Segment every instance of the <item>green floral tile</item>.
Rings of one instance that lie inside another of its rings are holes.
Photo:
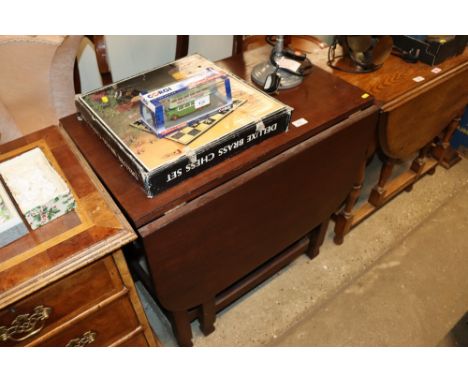
[[[61,216],[75,209],[76,207],[76,203],[71,192],[67,193],[56,197],[48,203],[44,205],[36,207],[27,212],[25,216],[32,229],[36,229]]]

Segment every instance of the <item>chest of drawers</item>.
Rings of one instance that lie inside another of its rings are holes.
[[[149,326],[127,267],[121,247],[135,238],[135,234],[60,127],[52,127],[0,146],[0,162],[36,147],[41,148],[50,162],[66,181],[73,192],[77,205],[77,209],[36,230],[0,249],[0,346],[153,346],[159,344]]]

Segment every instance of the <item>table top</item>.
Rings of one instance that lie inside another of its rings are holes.
[[[117,249],[137,237],[110,197],[99,182],[62,128],[51,127],[0,146],[0,162],[37,147],[42,150],[53,167],[63,178],[72,192],[76,202],[76,209],[29,233],[17,240],[0,249],[0,308],[5,306],[72,272],[81,267]]]
[[[308,56],[312,63],[329,72],[360,88],[374,96],[378,104],[385,108],[387,104],[397,102],[400,98],[411,97],[412,93],[422,91],[430,84],[436,83],[455,71],[468,68],[468,49],[465,49],[463,54],[449,58],[438,65],[433,67],[427,64],[421,62],[413,63],[409,63],[394,55],[390,55],[381,68],[371,73],[349,73],[334,69],[327,65],[328,55],[328,46],[322,47],[308,44],[307,48]],[[341,48],[337,47],[336,56],[341,55]],[[425,79],[419,82],[413,79],[421,76]],[[434,68],[439,68],[440,71],[433,71]],[[300,49],[302,46],[294,46]]]
[[[157,195],[149,200],[135,179],[124,168],[85,122],[77,120],[76,114],[61,120],[62,125],[84,155],[122,209],[135,228],[139,228],[177,207],[257,165],[304,140],[317,134],[345,119],[357,111],[365,109],[373,104],[373,97],[362,98],[363,92],[359,89],[315,66],[300,86],[294,89],[282,91],[276,97],[284,103],[294,108],[292,120],[305,118],[309,123],[297,128],[291,126],[287,132],[268,139],[173,187]],[[262,47],[221,61],[216,64],[250,82],[250,73],[254,65],[268,59],[271,47]]]

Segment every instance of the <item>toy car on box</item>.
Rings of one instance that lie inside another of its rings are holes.
[[[232,99],[230,83],[228,76],[217,71],[212,68],[207,68],[196,75],[142,95],[140,109],[142,120],[146,126],[155,132],[158,137],[163,137],[186,126],[190,126],[217,113],[221,110],[228,108],[232,106]]]

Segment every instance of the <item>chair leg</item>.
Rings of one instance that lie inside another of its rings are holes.
[[[178,59],[187,56],[189,47],[189,35],[177,35],[176,48],[175,59]]]

